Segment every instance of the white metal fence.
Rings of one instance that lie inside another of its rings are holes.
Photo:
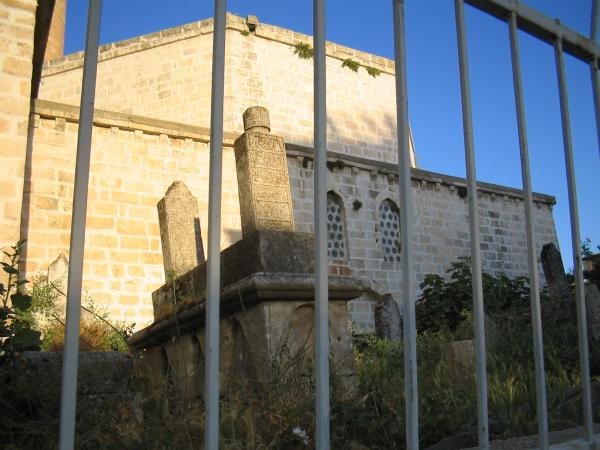
[[[543,347],[537,264],[532,217],[533,205],[519,52],[518,29],[554,46],[560,100],[565,160],[566,165],[576,286],[579,350],[582,379],[585,438],[591,450],[593,437],[590,377],[576,186],[563,54],[568,53],[590,65],[598,138],[600,143],[600,86],[599,73],[600,47],[595,41],[598,29],[599,1],[594,0],[590,38],[585,37],[515,0],[454,0],[459,62],[471,244],[472,278],[475,325],[479,449],[489,448],[485,338],[480,246],[477,212],[477,191],[467,48],[467,33],[464,17],[464,2],[507,23],[510,45],[524,192],[536,377],[539,447],[546,450],[549,446]],[[60,430],[60,449],[74,448],[80,312],[85,225],[101,4],[103,0],[89,0],[88,22],[86,38],[72,218],[65,346],[63,369]],[[315,259],[315,390],[316,449],[328,449],[330,438],[328,308],[328,267],[326,228],[327,144],[326,139],[325,0],[313,0],[314,28],[314,135],[315,157],[314,165]],[[221,179],[222,161],[226,0],[215,0],[214,20],[211,105],[207,290],[205,402],[206,412],[205,443],[206,449],[217,449],[219,445],[219,336]],[[412,243],[411,177],[409,145],[404,12],[404,0],[393,0],[399,176],[402,242]],[[408,449],[418,449],[419,442],[416,332],[414,303],[415,283],[412,245],[402,245],[402,252],[405,360],[406,444]]]

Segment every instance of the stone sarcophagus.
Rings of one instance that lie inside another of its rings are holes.
[[[313,358],[314,300],[315,296],[314,243],[312,234],[295,232],[286,157],[283,140],[270,134],[268,112],[265,108],[253,107],[244,112],[245,133],[235,141],[236,167],[238,182],[243,239],[221,252],[220,344],[220,370],[223,383],[232,376],[260,382],[270,380],[275,366],[283,360],[303,360],[310,364]],[[131,336],[128,343],[135,349],[144,351],[144,360],[173,379],[184,399],[199,399],[203,393],[206,299],[206,262],[197,255],[202,245],[194,231],[195,198],[180,184],[174,183],[159,206],[159,213],[165,265],[175,276],[153,294],[154,323]],[[350,394],[354,389],[352,343],[347,302],[361,296],[368,287],[365,280],[352,276],[349,270],[329,274],[329,303],[330,359],[333,371]],[[196,257],[199,264],[189,270]]]
[[[258,230],[221,252],[221,337],[220,368],[224,384],[230,375],[268,382],[275,358],[304,356],[309,362],[313,356],[314,298],[314,266],[313,262],[314,242],[311,234],[271,230]],[[172,377],[184,398],[192,399],[201,397],[203,389],[205,343],[206,281],[206,262],[184,275],[166,284],[153,294],[155,320],[153,324],[137,332],[128,341],[133,348],[145,351],[145,361]],[[336,374],[350,393],[353,389],[354,377],[352,353],[352,338],[349,326],[347,302],[362,295],[366,287],[363,279],[351,276],[329,275],[329,312],[332,373]]]

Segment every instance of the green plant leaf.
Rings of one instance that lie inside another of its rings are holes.
[[[39,331],[33,330],[29,328],[20,328],[11,339],[14,350],[20,352],[28,350],[39,350],[41,342],[41,334]]]
[[[32,296],[18,292],[10,296],[11,300],[14,307],[22,311],[26,311],[31,306]]]
[[[17,269],[9,264],[4,262],[2,262],[3,270],[7,273],[13,275],[18,275],[18,269]]]
[[[29,324],[34,324],[35,320],[33,316],[29,311],[16,308],[15,311],[15,318],[17,321]]]
[[[360,66],[360,62],[356,61],[349,58],[342,62],[342,67],[346,67],[350,69],[350,70],[357,73]]]

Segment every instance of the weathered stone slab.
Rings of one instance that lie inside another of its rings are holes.
[[[240,290],[253,290],[263,298],[278,296],[307,298],[313,295],[314,285],[314,242],[312,234],[266,230],[256,232],[248,238],[242,239],[221,252],[221,267],[222,309],[228,306],[223,302],[231,296],[231,300],[239,304]],[[206,291],[206,262],[189,272],[156,290],[152,295],[155,322],[163,319],[183,304],[191,304],[203,301]],[[330,276],[330,298],[350,300],[361,295],[364,288],[360,283],[360,278],[352,277]],[[180,320],[179,326],[183,326]]]
[[[541,253],[541,260],[545,277],[550,295],[559,300],[568,302],[571,298],[571,292],[569,284],[566,277],[560,252],[553,243],[548,243],[543,246]]]
[[[68,286],[67,285],[68,279],[68,270],[69,264],[67,259],[64,254],[61,253],[48,267],[47,274],[47,279],[48,283],[58,283],[64,287]]]
[[[313,361],[314,302],[310,300],[293,300],[284,299],[250,305],[220,320],[220,367],[221,379],[224,386],[231,380],[249,379],[261,383],[272,380],[274,367],[281,365],[311,365]],[[133,347],[145,349],[143,362],[150,372],[167,374],[173,380],[182,398],[189,400],[201,399],[204,394],[204,369],[206,349],[204,325],[198,322],[196,327],[180,330],[167,339],[146,339],[144,343],[137,341]],[[352,338],[348,326],[347,301],[330,301],[328,305],[329,314],[330,354],[331,371],[336,374],[348,395],[356,391],[356,381],[352,352]]]
[[[189,271],[205,261],[203,249],[197,201],[183,182],[175,180],[168,189],[164,198],[157,204],[165,275],[166,280],[173,279]]]
[[[269,134],[270,128],[268,110],[261,107],[253,107],[246,110],[243,116],[245,131],[235,142],[234,146],[236,159],[236,164],[242,231],[244,237],[250,236],[255,230],[266,230],[270,229],[290,231],[294,231],[294,221],[286,154],[283,139]]]
[[[402,315],[399,307],[397,303],[393,298],[391,294],[384,294],[380,301],[375,307],[375,324],[376,334],[381,338],[387,339],[394,342],[398,342],[402,341]]]
[[[588,332],[592,341],[600,341],[600,291],[595,284],[587,284],[585,287],[585,293],[586,309],[588,325]]]

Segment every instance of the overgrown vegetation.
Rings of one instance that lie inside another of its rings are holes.
[[[469,350],[473,321],[469,259],[461,258],[450,267],[446,277],[427,275],[422,285],[422,294],[417,304],[418,336],[417,340],[420,426],[420,446],[424,448],[458,433],[475,446],[477,437],[477,402],[475,386],[474,354]],[[314,447],[314,379],[311,352],[305,348],[293,354],[283,351],[266,364],[272,376],[261,382],[235,367],[222,381],[221,402],[221,445],[228,449],[297,449]],[[486,312],[487,363],[490,433],[494,439],[537,433],[535,373],[533,365],[528,279],[483,274],[484,304]],[[405,440],[404,411],[403,345],[368,335],[355,337],[353,357],[356,371],[355,388],[351,393],[333,369],[331,377],[331,448],[403,449]],[[200,388],[194,398],[182,399],[176,373],[155,373],[139,363],[136,385],[143,422],[137,423],[125,420],[108,434],[106,429],[91,424],[79,426],[78,435],[83,448],[185,449],[201,448],[204,434],[204,411]],[[580,374],[577,361],[576,330],[570,305],[558,303],[543,292],[542,301],[550,430],[569,428],[581,424]],[[37,280],[32,285],[34,309],[52,317],[59,288]],[[30,429],[37,442],[56,443],[56,420],[47,418]],[[594,390],[600,393],[600,380],[594,378]],[[600,420],[600,406],[596,402],[595,420]],[[146,356],[142,354],[135,356],[141,364]],[[40,396],[32,390],[28,395]]]
[[[360,67],[360,62],[356,61],[349,58],[345,59],[342,63],[342,67],[346,67],[352,71],[357,73]]]
[[[595,249],[590,238],[586,238],[581,244],[581,253],[583,257],[587,257],[591,256],[596,252],[600,252],[600,245],[596,245]]]
[[[7,358],[13,357],[27,350],[39,350],[40,344],[40,332],[34,329],[34,322],[31,312],[32,297],[24,292],[24,286],[28,281],[22,278],[19,269],[19,258],[25,241],[21,240],[11,247],[10,251],[2,251],[8,258],[10,262],[1,262],[3,270],[8,276],[7,286],[0,283],[0,296],[2,303],[0,310],[0,364]]]
[[[62,351],[64,340],[65,322],[64,313],[66,296],[62,284],[55,282],[50,282],[43,276],[38,276],[33,280],[30,292],[32,298],[31,309],[34,327],[41,332],[42,338],[41,349],[45,351]],[[127,351],[126,338],[131,335],[135,324],[111,319],[109,313],[104,309],[96,305],[90,296],[84,296],[81,306],[82,310],[80,332],[80,351]]]
[[[307,43],[300,42],[294,45],[294,54],[297,54],[300,59],[309,59],[313,58],[314,52],[314,50],[311,45]]]
[[[382,71],[374,67],[369,66],[365,66],[365,68],[368,74],[374,78],[377,78],[382,72]]]
[[[473,352],[465,351],[469,346],[457,346],[471,338],[473,323],[469,260],[460,258],[450,269],[447,278],[430,275],[425,280],[419,304],[418,363],[421,448],[425,448],[449,436],[461,433],[474,447],[477,442],[477,403]],[[221,426],[223,447],[235,449],[266,448],[311,448],[314,444],[314,381],[308,353],[274,361],[271,369],[275,375],[266,383],[247,380],[235,373],[225,381],[221,399]],[[491,436],[496,439],[537,433],[535,373],[531,351],[532,344],[527,279],[485,274],[484,280],[485,306],[488,313],[486,324],[488,339],[488,386]],[[331,448],[404,449],[403,345],[368,335],[356,337],[354,344],[357,390],[349,396],[336,376],[332,374],[331,421]],[[545,293],[543,299],[548,410],[551,430],[569,428],[581,424],[580,375],[577,362],[576,335],[569,305],[556,305]],[[180,448],[192,448],[200,444],[203,427],[201,404],[195,414],[167,427],[184,427],[186,431],[179,434],[187,442]],[[159,439],[161,428],[146,424],[154,439]],[[153,408],[150,414],[158,424],[166,419]],[[159,404],[174,404],[163,396]],[[596,405],[595,418],[600,419],[600,410]],[[593,385],[599,390],[597,378]]]

